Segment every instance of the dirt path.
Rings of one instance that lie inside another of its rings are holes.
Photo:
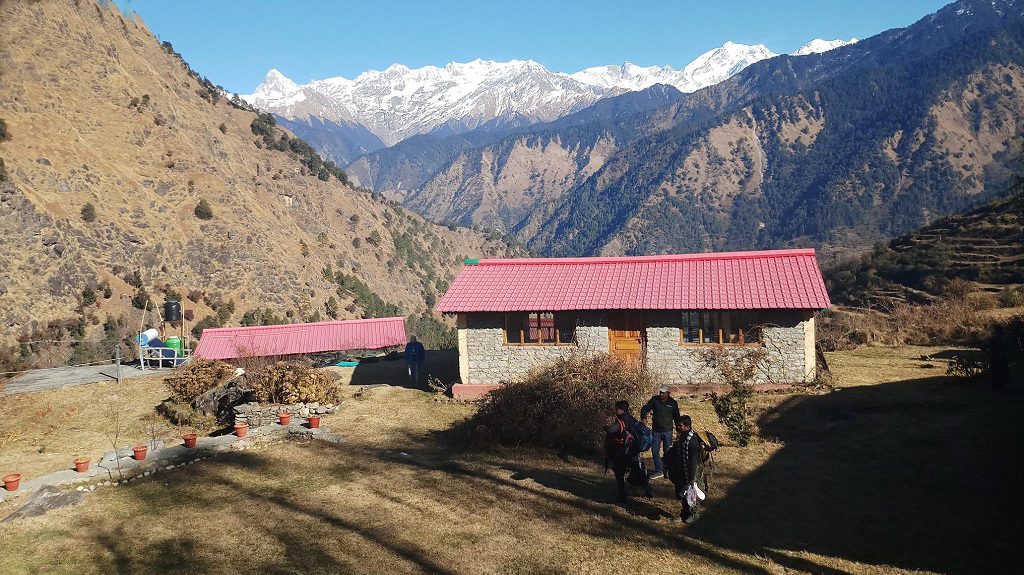
[[[32,370],[21,375],[5,383],[0,390],[0,397],[32,392],[44,391],[78,385],[110,381],[114,381],[118,379],[117,367],[113,365],[97,365],[99,366],[68,367]],[[170,369],[158,369],[148,368],[145,372],[134,366],[126,366],[122,365],[120,369],[122,379],[133,379],[156,376],[165,374]]]

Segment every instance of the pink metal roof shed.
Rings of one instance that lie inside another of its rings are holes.
[[[704,310],[709,309],[824,309],[831,305],[813,248],[786,250],[624,257],[540,258],[482,260],[464,267],[435,308],[442,312],[487,312],[640,309]]]
[[[403,345],[407,342],[403,317],[369,319],[230,328],[213,328],[204,330],[193,356],[205,359],[231,359],[249,357],[279,356],[359,349],[379,349],[392,346]]]

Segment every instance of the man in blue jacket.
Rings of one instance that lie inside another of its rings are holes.
[[[642,408],[640,414],[640,420],[645,422],[648,416],[653,414],[653,422],[651,426],[653,433],[653,442],[651,450],[655,467],[654,471],[650,478],[655,479],[664,477],[664,470],[663,456],[667,454],[672,444],[674,425],[680,421],[681,414],[676,400],[670,396],[670,390],[665,384],[658,389],[659,393],[651,398]]]
[[[420,386],[420,369],[425,359],[425,350],[423,344],[418,342],[416,336],[411,336],[405,350],[405,360],[408,368],[408,372],[414,386]]]

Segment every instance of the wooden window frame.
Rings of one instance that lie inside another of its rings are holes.
[[[726,347],[747,348],[764,347],[763,334],[760,342],[744,342],[744,329],[738,328],[739,342],[724,342],[724,329],[721,327],[717,328],[718,336],[716,342],[704,342],[704,332],[703,328],[698,328],[698,342],[690,342],[686,341],[686,327],[683,323],[682,318],[682,314],[687,313],[736,313],[743,310],[679,310],[680,327],[679,328],[678,344],[680,348],[691,347],[710,347],[715,346]],[[762,329],[765,326],[757,326]],[[718,322],[720,326],[722,322]]]
[[[561,342],[561,331],[558,327],[558,312],[530,311],[528,312],[508,312],[504,313],[503,327],[502,334],[503,347],[567,347],[576,346],[575,341],[569,342]],[[536,342],[525,342],[525,330],[520,327],[520,343],[512,342],[508,341],[509,324],[508,321],[510,315],[519,315],[524,314],[528,316],[531,314],[543,314],[548,313],[552,314],[555,336],[555,341],[551,342],[540,340]],[[575,340],[575,329],[573,338]]]

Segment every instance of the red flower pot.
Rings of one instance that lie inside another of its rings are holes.
[[[237,437],[242,438],[246,436],[248,429],[248,424],[235,424],[234,431]]]
[[[14,473],[3,476],[2,480],[7,491],[17,491],[20,485],[20,481],[22,477],[20,473]]]
[[[279,420],[280,425],[285,426],[289,425],[292,415],[293,414],[286,412],[278,414]]]
[[[319,428],[321,419],[320,416],[310,416],[308,419],[309,427],[313,429]]]
[[[133,456],[135,460],[145,460],[146,458],[148,447],[147,445],[138,445],[132,448],[133,452]]]
[[[189,449],[192,449],[196,447],[197,438],[197,434],[193,433],[182,435],[182,439],[185,447]]]
[[[88,471],[90,463],[90,458],[77,458],[73,461],[76,471],[80,473],[84,473]]]

